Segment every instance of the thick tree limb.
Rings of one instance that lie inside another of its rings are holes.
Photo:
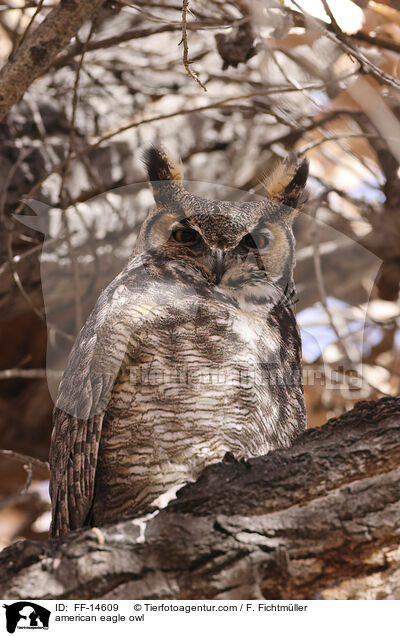
[[[208,467],[196,483],[183,488],[174,502],[146,523],[143,538],[137,521],[127,521],[102,529],[87,529],[47,543],[19,542],[4,550],[0,558],[0,596],[7,599],[84,598],[142,598],[273,599],[352,598],[400,598],[400,399],[385,398],[379,401],[359,403],[355,409],[317,429],[309,430],[301,436],[292,448],[273,452],[266,456],[245,462],[222,463]]]
[[[47,70],[55,58],[75,35],[86,20],[102,6],[105,0],[61,0],[60,4],[51,10],[43,22],[33,31],[29,34],[13,56],[0,71],[0,122],[4,118],[11,108],[22,96],[36,78]]]

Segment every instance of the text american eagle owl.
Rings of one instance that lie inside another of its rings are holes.
[[[237,203],[209,200],[191,194],[183,187],[180,169],[163,150],[150,148],[145,157],[156,205],[142,226],[133,255],[125,268],[102,293],[77,339],[69,357],[56,401],[50,456],[53,537],[85,525],[99,525],[118,521],[144,511],[159,495],[175,485],[196,478],[206,465],[222,460],[227,452],[238,459],[262,455],[272,449],[288,446],[305,427],[305,411],[301,372],[301,344],[293,308],[294,239],[291,226],[308,176],[308,162],[286,161],[279,165],[267,185],[268,197],[262,201]]]

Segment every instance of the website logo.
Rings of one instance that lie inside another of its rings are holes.
[[[49,619],[51,612],[47,609],[33,602],[20,601],[8,605],[4,604],[3,606],[6,612],[6,626],[8,633],[13,634],[16,629],[48,629]]]

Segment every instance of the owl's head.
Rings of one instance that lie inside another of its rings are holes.
[[[269,197],[256,202],[238,202],[208,200],[190,193],[182,185],[183,174],[180,164],[172,160],[164,150],[152,147],[146,151],[145,158],[149,179],[152,185],[156,207],[150,214],[141,229],[135,253],[153,252],[168,260],[178,260],[188,268],[233,298],[245,295],[248,302],[262,303],[273,296],[276,300],[292,286],[292,274],[295,261],[292,225],[300,204],[308,174],[308,163],[306,159],[298,164],[293,158],[280,163],[265,183]]]

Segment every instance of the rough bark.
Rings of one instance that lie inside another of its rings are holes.
[[[351,411],[319,428],[305,432],[293,446],[247,462],[222,463],[208,467],[195,484],[185,486],[167,508],[146,522],[131,520],[101,529],[86,529],[46,543],[28,541],[15,543],[0,555],[0,597],[7,599],[83,598],[226,599],[400,598],[400,399],[385,398],[377,402],[361,402]]]
[[[24,41],[0,72],[0,121],[2,121],[11,108],[22,96],[36,78],[47,70],[55,58],[59,54],[88,18],[103,5],[104,0],[61,0],[60,4],[54,8],[37,28],[27,35]]]

